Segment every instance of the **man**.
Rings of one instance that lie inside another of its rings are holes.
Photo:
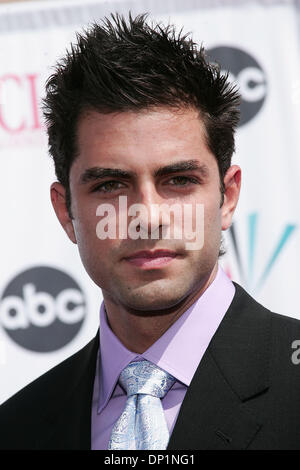
[[[51,185],[51,198],[56,215],[70,240],[77,244],[82,261],[90,277],[102,289],[103,301],[100,310],[100,330],[88,345],[19,392],[0,407],[0,448],[8,449],[300,449],[300,369],[293,357],[293,342],[300,337],[300,322],[294,319],[270,312],[225,275],[218,263],[222,232],[230,226],[240,193],[241,168],[230,163],[234,147],[234,134],[239,118],[239,95],[217,68],[206,62],[203,48],[198,48],[188,37],[177,34],[173,27],[147,24],[145,14],[125,20],[117,14],[78,36],[78,43],[59,64],[48,82],[44,108],[48,128],[50,153],[53,157],[58,181]],[[182,215],[186,207],[193,227],[176,237],[184,221],[175,215]],[[140,216],[134,226],[133,204],[139,204]],[[197,225],[202,206],[204,210],[203,224]],[[191,247],[191,231],[197,236],[196,244]],[[173,217],[166,218],[168,209],[174,205]],[[165,237],[166,229],[173,229],[173,236]]]

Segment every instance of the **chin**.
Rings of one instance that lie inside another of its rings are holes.
[[[145,292],[145,289],[141,289],[137,292],[132,290],[131,295],[126,294],[123,298],[123,303],[133,310],[149,312],[149,311],[153,312],[174,307],[188,295],[186,291],[180,295],[179,289],[173,288],[168,292],[165,290],[160,289],[160,292],[158,292],[153,288]]]

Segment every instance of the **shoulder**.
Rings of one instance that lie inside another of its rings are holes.
[[[284,314],[272,311],[260,303],[253,297],[240,285],[236,282],[233,282],[236,290],[234,298],[231,306],[234,306],[236,308],[242,308],[246,313],[250,313],[255,316],[256,320],[258,317],[262,321],[271,321],[273,327],[277,332],[277,329],[284,329],[281,331],[286,333],[290,331],[300,330],[300,314],[299,319],[294,317],[293,315]]]
[[[61,385],[65,382],[67,378],[72,380],[72,383],[78,379],[81,369],[87,365],[92,350],[95,345],[96,337],[91,340],[83,347],[75,353],[39,377],[15,394],[0,406],[0,414],[5,409],[20,402],[23,405],[28,398],[31,404],[35,395],[43,391],[45,397],[51,398],[51,395],[54,394],[58,384]]]
[[[20,438],[26,447],[26,439],[30,440],[39,427],[39,424],[45,415],[50,414],[52,409],[54,410],[62,400],[66,400],[71,393],[80,381],[83,374],[87,372],[91,367],[92,363],[91,359],[95,354],[98,348],[98,333],[91,341],[78,351],[36,379],[28,385],[16,393],[0,406],[0,420],[1,424],[0,433],[0,449],[5,448],[5,442],[14,445],[16,441]],[[27,434],[23,431],[27,428]]]
[[[240,355],[247,352],[250,362],[250,356],[257,367],[262,363],[262,358],[265,358],[265,363],[269,363],[271,368],[275,369],[282,365],[285,369],[285,375],[291,374],[297,378],[300,372],[300,366],[295,368],[293,362],[292,355],[296,348],[300,348],[300,320],[284,314],[272,311],[257,301],[242,287],[238,283],[233,282],[236,290],[232,301],[220,326],[219,331],[213,343],[214,348],[221,348],[226,351],[226,356],[229,361],[237,361],[236,356],[238,350]]]
[[[256,353],[260,358],[264,356],[269,358],[269,366],[272,377],[272,381],[282,388],[285,381],[291,386],[293,381],[295,383],[294,387],[300,392],[300,320],[291,316],[272,311],[258,302],[238,284],[234,282],[236,288],[236,292],[231,307],[231,314],[232,318],[238,318],[236,321],[238,334],[242,339],[243,344],[248,346],[254,356]],[[234,321],[230,323],[233,325]]]

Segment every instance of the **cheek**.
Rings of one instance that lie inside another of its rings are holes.
[[[96,227],[99,217],[96,216],[98,204],[90,202],[87,197],[83,196],[78,196],[76,199],[74,196],[74,209],[73,213],[77,230],[81,233],[85,233],[89,236],[96,235]]]
[[[88,217],[83,217],[75,219],[74,225],[77,241],[79,244],[83,244],[88,241],[90,242],[88,243],[94,242],[95,244],[98,239],[97,240],[96,227],[96,220],[94,220]]]
[[[113,264],[119,251],[120,240],[108,236],[104,239],[99,236],[99,230],[97,234],[97,226],[102,218],[96,216],[94,212],[92,214],[87,212],[81,214],[76,220],[74,225],[77,241],[77,243],[80,255],[85,264],[89,264],[90,266],[97,265],[99,269],[99,260],[103,266],[106,265]],[[107,232],[107,228],[103,231]]]
[[[97,226],[97,218],[95,212],[90,210],[82,210],[77,212],[73,224],[79,252],[83,262],[85,263],[87,262],[90,264],[95,256],[102,248],[102,252],[104,251],[102,246],[105,240],[100,240],[97,236],[96,228]]]

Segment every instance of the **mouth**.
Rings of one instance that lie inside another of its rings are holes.
[[[141,268],[148,269],[160,268],[166,265],[171,263],[174,259],[178,257],[178,255],[176,252],[168,250],[157,250],[153,251],[143,251],[137,252],[123,259],[130,264]]]

